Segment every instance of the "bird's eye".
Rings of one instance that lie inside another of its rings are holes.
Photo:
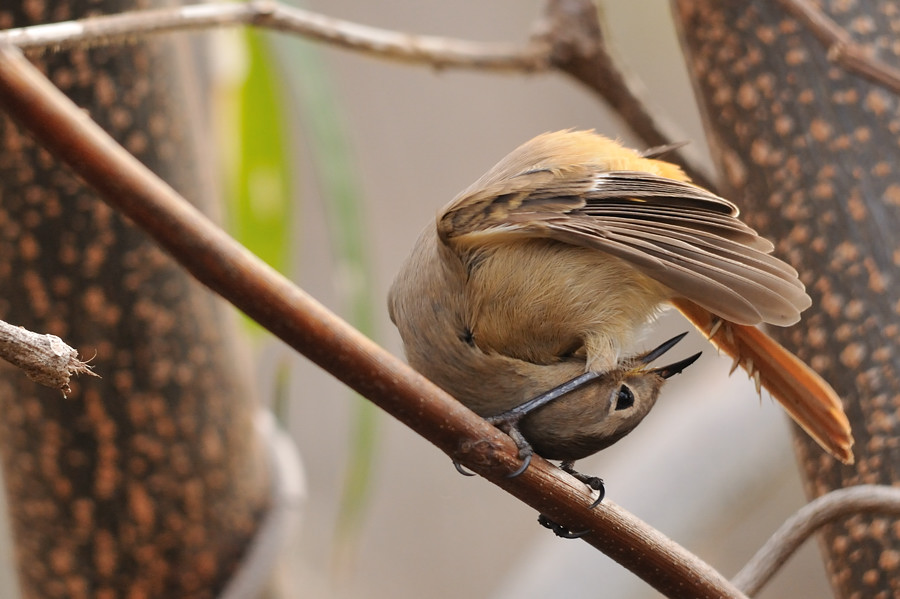
[[[633,393],[629,387],[625,385],[622,385],[617,392],[615,408],[616,411],[626,409],[632,407],[635,399]]]

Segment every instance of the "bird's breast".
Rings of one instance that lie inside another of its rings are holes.
[[[659,312],[660,306],[672,294],[666,287],[644,275],[624,261],[596,250],[576,247],[553,241],[532,239],[503,244],[485,251],[475,259],[466,284],[466,319],[472,331],[474,341],[482,350],[492,351],[537,364],[549,364],[574,356],[584,356],[589,362],[608,358],[611,365],[637,341],[646,325]]]

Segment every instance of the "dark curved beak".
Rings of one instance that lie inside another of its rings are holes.
[[[652,370],[651,372],[655,373],[664,378],[667,379],[674,375],[679,374],[686,368],[697,360],[700,356],[702,352],[699,352],[691,356],[678,362]]]
[[[695,362],[700,356],[702,352],[699,352],[687,358],[669,365],[657,368],[650,371],[666,379],[680,373],[686,368]],[[663,343],[657,347],[638,358],[641,363],[648,364],[660,357],[684,338],[687,334],[687,331]]]

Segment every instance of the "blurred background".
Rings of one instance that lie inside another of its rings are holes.
[[[222,91],[217,112],[223,149],[223,188],[232,194],[242,184],[255,202],[232,210],[231,228],[251,237],[253,212],[274,222],[260,237],[289,243],[292,254],[283,260],[274,248],[268,257],[318,300],[355,323],[394,354],[403,355],[398,336],[387,317],[385,298],[393,277],[422,228],[432,222],[437,210],[518,144],[541,132],[566,128],[591,128],[637,148],[643,147],[596,98],[566,77],[446,71],[389,63],[321,45],[312,46],[281,36],[228,32],[201,36],[214,48],[216,81]],[[325,373],[267,336],[255,334],[260,396],[273,406],[299,448],[308,486],[300,524],[278,574],[283,597],[492,597],[651,597],[657,594],[633,575],[583,542],[558,539],[537,524],[533,511],[482,479],[460,477],[445,455],[389,417],[374,410]],[[605,478],[607,496],[731,577],[784,519],[805,503],[791,447],[787,419],[766,395],[760,400],[742,371],[729,378],[730,363],[694,332],[673,351],[676,358],[703,349],[702,360],[667,385],[658,406],[637,430],[613,447],[579,463],[579,470]],[[667,3],[662,0],[604,3],[605,29],[619,63],[642,82],[647,103],[700,164],[710,169],[708,152]],[[319,0],[306,3],[310,10],[372,26],[472,40],[525,42],[541,13],[539,0],[381,1]],[[829,595],[815,545],[807,544],[759,597]],[[234,127],[239,111],[261,120],[254,126],[266,141],[256,150],[262,154],[282,145],[291,161],[286,173],[264,165],[237,183],[235,140],[249,134]],[[243,97],[237,104],[229,86],[241,86],[255,57],[269,62],[270,98]],[[691,327],[677,314],[665,314],[646,342],[647,347]],[[261,103],[273,102],[284,115],[266,124],[265,117],[279,116]],[[9,546],[1,547],[3,567],[10,566]],[[13,586],[5,586],[0,595],[13,597]],[[10,569],[0,579],[10,585]]]

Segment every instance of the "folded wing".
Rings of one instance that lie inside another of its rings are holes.
[[[746,325],[767,323],[785,326],[798,322],[800,313],[811,304],[794,269],[770,254],[774,246],[738,219],[738,209],[734,204],[690,183],[639,171],[602,171],[596,165],[584,164],[557,169],[530,169],[479,190],[477,197],[464,194],[455,200],[439,218],[438,230],[444,241],[463,249],[493,244],[511,236],[552,239],[577,246],[589,247],[626,260],[644,273],[669,287],[677,294],[730,321]]]

